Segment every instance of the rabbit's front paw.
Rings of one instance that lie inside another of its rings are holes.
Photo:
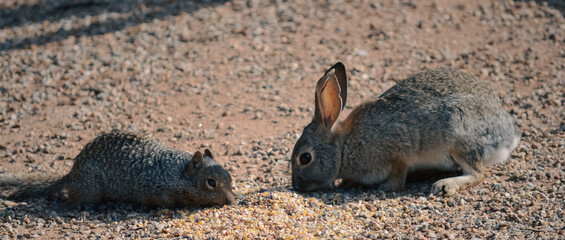
[[[388,182],[378,185],[377,189],[382,191],[385,192],[399,192],[404,190],[404,188],[403,184],[402,184],[395,182],[388,181]]]
[[[433,184],[432,189],[432,194],[436,196],[451,196],[456,195],[454,194],[458,192],[459,186],[455,180],[448,178],[447,179],[443,179],[438,181]]]
[[[360,184],[354,181],[350,180],[346,180],[344,179],[339,185],[340,188],[348,189],[352,189],[357,188],[361,186]]]

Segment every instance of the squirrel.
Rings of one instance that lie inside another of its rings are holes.
[[[59,198],[63,197],[73,205],[84,203],[99,203],[104,201],[125,202],[141,205],[164,207],[203,206],[231,204],[235,198],[231,188],[232,180],[230,174],[216,162],[210,150],[206,149],[203,154],[197,150],[193,156],[189,153],[169,148],[160,142],[144,135],[128,132],[111,132],[99,136],[85,146],[75,159],[71,171],[62,177],[48,176],[8,179],[0,180],[6,185],[19,185],[16,191],[9,195],[9,199],[21,200],[26,198],[46,196]]]

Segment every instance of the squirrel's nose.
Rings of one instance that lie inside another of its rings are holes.
[[[230,191],[227,191],[226,196],[226,204],[228,204],[228,205],[233,203],[235,202],[235,198],[234,194]]]

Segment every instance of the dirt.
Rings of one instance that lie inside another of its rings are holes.
[[[60,203],[42,198],[17,203],[0,197],[0,234],[7,238],[154,238],[158,237],[223,238],[317,237],[322,238],[562,238],[565,228],[563,220],[565,165],[565,4],[561,1],[462,0],[296,1],[63,0],[8,0],[0,2],[0,174],[63,174],[69,171],[74,158],[85,144],[101,133],[115,130],[144,131],[169,146],[190,152],[210,148],[235,180],[234,189],[241,194],[239,203],[221,208],[201,209],[137,209],[128,205],[112,203],[69,210],[60,208]],[[521,142],[507,162],[492,168],[484,182],[451,198],[428,197],[432,179],[409,183],[405,192],[389,194],[374,190],[360,190],[305,194],[295,194],[290,183],[289,160],[293,145],[313,116],[315,82],[338,60],[345,64],[350,78],[347,112],[360,103],[375,97],[399,81],[421,70],[447,66],[480,76],[495,88],[522,133]],[[304,224],[313,219],[292,211],[295,202],[317,218],[316,227]],[[352,221],[336,220],[314,210],[339,212]],[[260,215],[261,211],[286,213],[278,220]],[[236,222],[215,227],[218,214]],[[286,226],[266,227],[281,221]]]

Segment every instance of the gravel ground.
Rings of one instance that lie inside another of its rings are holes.
[[[70,170],[72,160],[84,145],[98,134],[115,129],[147,132],[167,145],[190,152],[210,148],[235,179],[234,189],[239,195],[235,205],[199,209],[150,209],[115,203],[68,209],[61,203],[40,198],[18,203],[0,197],[0,239],[25,238],[90,239],[187,237],[197,239],[220,238],[391,238],[564,239],[565,229],[565,110],[565,5],[563,1],[461,0],[412,1],[408,0],[282,1],[81,0],[0,0],[0,174],[65,174]],[[350,74],[348,112],[354,106],[377,95],[404,78],[422,69],[449,66],[483,77],[494,86],[522,132],[521,142],[506,164],[494,166],[483,183],[450,198],[428,196],[435,176],[413,176],[404,193],[385,193],[375,190],[357,190],[298,194],[291,189],[288,159],[294,143],[313,114],[313,91],[315,83],[327,68],[337,61],[344,62]]]

